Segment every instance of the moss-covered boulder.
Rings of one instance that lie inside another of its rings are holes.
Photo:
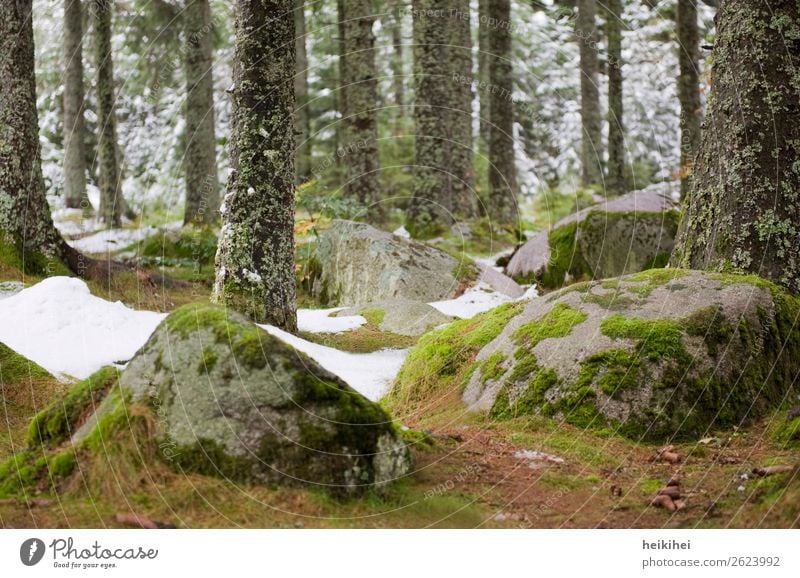
[[[453,321],[453,317],[444,314],[426,303],[404,299],[394,299],[370,303],[345,309],[337,312],[336,316],[343,316],[360,315],[366,318],[368,322],[377,326],[381,331],[409,337],[417,337],[439,326]]]
[[[760,278],[671,269],[655,269],[611,280],[580,283],[526,304],[476,353],[464,354],[465,348],[445,351],[444,329],[427,335],[410,354],[389,396],[402,402],[394,411],[410,410],[457,386],[462,400],[470,410],[485,412],[498,419],[540,414],[562,419],[576,426],[608,429],[636,439],[655,440],[702,437],[709,429],[736,426],[767,414],[784,401],[795,386],[800,368],[800,330],[796,329],[800,307],[799,300]],[[459,328],[458,343],[470,342],[481,326]],[[445,376],[457,372],[459,383]]]
[[[652,187],[597,204],[579,211],[559,221],[548,231],[540,232],[519,248],[506,266],[506,274],[517,280],[539,283],[543,288],[557,288],[576,280],[614,277],[666,265],[673,246],[679,222],[679,211],[670,194],[661,187]]]
[[[386,412],[305,356],[237,314],[212,306],[183,306],[164,320],[117,380],[114,369],[96,374],[38,416],[31,427],[30,440],[54,449],[66,439],[79,451],[105,452],[117,430],[131,428],[131,415],[145,424],[137,430],[137,446],[155,448],[154,458],[178,471],[216,476],[243,482],[319,487],[335,493],[350,493],[385,484],[405,474],[410,466],[410,455]]]
[[[209,227],[196,227],[188,226],[181,229],[164,229],[144,240],[139,249],[140,255],[146,260],[150,260],[166,265],[192,265],[200,267],[213,264],[216,252],[218,241],[216,234]]]
[[[478,279],[479,273],[477,266],[469,259],[459,259],[431,246],[379,230],[364,223],[336,219],[322,238],[314,259],[315,279],[312,292],[323,304],[349,306],[377,301],[400,298],[428,302],[451,298]]]

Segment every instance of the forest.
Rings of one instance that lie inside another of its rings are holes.
[[[794,0],[0,0],[0,528],[797,528],[800,515],[800,4]]]

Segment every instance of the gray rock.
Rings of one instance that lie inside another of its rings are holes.
[[[800,332],[793,325],[800,303],[773,285],[746,277],[669,269],[658,269],[603,282],[581,283],[530,302],[478,355],[462,398],[471,410],[487,412],[500,419],[529,413],[558,417],[580,427],[607,427],[634,438],[659,440],[703,436],[710,428],[729,427],[766,415],[786,399],[800,369]]]
[[[556,223],[551,230],[538,233],[518,249],[506,267],[506,274],[516,279],[536,280],[545,288],[557,288],[578,278],[602,278],[619,276],[666,264],[673,246],[679,220],[678,207],[669,189],[660,184],[607,200],[572,214]]]
[[[450,322],[453,318],[442,313],[428,304],[404,299],[396,299],[376,302],[349,308],[338,312],[338,316],[359,315],[365,312],[369,313],[371,317],[377,317],[379,323],[378,328],[382,331],[413,337],[421,335],[438,326]]]
[[[409,454],[386,413],[308,357],[260,329],[241,316],[216,307],[188,305],[169,315],[130,363],[119,380],[122,394],[153,409],[159,426],[159,446],[169,448],[170,459],[182,469],[253,482],[320,486],[338,493],[352,493],[371,486],[381,486],[403,475],[411,467]],[[114,402],[109,395],[97,413],[109,412],[103,405]]]
[[[399,298],[425,302],[449,299],[463,289],[463,281],[477,278],[477,270],[471,263],[463,265],[454,257],[428,245],[378,230],[366,224],[336,219],[322,238],[316,256],[318,275],[314,283],[313,292],[324,304],[347,306]]]

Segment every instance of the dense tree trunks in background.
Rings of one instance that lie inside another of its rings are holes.
[[[582,138],[581,151],[582,181],[584,186],[599,185],[602,181],[602,123],[598,82],[598,37],[596,29],[596,0],[579,0],[576,24],[576,38],[579,45],[580,63],[580,79]]]
[[[235,39],[233,101],[230,153],[231,171],[222,210],[223,222],[217,256],[217,268],[213,299],[246,313],[257,322],[272,324],[289,331],[296,331],[294,252],[294,107],[295,45],[294,0],[236,0],[235,5]]]
[[[477,85],[479,101],[479,112],[480,116],[479,127],[480,142],[484,150],[488,149],[490,130],[490,118],[489,91],[485,90],[489,87],[489,31],[487,15],[488,4],[489,0],[478,0],[478,80]]]
[[[0,104],[0,247],[7,256],[10,250],[21,260],[23,270],[30,270],[29,260],[39,269],[57,271],[62,265],[63,242],[53,225],[45,195],[45,186],[41,166],[34,66],[34,53],[31,0],[0,1]]]
[[[489,198],[488,214],[500,225],[514,224],[518,218],[516,198],[517,189],[514,148],[513,117],[513,84],[510,0],[487,0],[488,35],[490,68],[489,81],[490,116],[491,125],[489,139]]]
[[[302,183],[311,177],[312,167],[312,153],[310,135],[311,131],[310,124],[309,105],[308,62],[306,46],[306,27],[303,0],[295,0],[294,16],[295,22],[295,31],[296,73],[294,79],[295,103],[295,128],[297,149],[295,159],[295,169],[297,182]]]
[[[101,194],[99,217],[110,227],[120,227],[124,208],[121,200],[120,181],[120,169],[117,151],[113,67],[111,44],[111,25],[113,4],[113,0],[93,0],[90,6],[94,24],[94,51],[97,80],[98,153],[99,161],[99,182]]]
[[[187,44],[185,54],[186,92],[186,149],[184,161],[186,196],[184,224],[211,224],[217,220],[220,200],[216,155],[216,142],[214,121],[213,70],[213,32],[209,0],[188,0],[183,14]]]
[[[606,29],[608,49],[608,58],[606,63],[608,80],[608,158],[606,182],[607,195],[618,195],[625,192],[625,144],[624,140],[622,55],[621,44],[623,23],[621,19],[623,10],[621,0],[608,0],[606,11]]]
[[[404,51],[402,29],[402,11],[403,5],[402,0],[395,0],[392,9],[392,40],[393,48],[391,64],[391,69],[393,77],[393,101],[392,106],[396,107],[394,115],[394,133],[397,135],[401,134],[404,120],[406,116],[405,105],[405,91],[403,67]]]
[[[64,156],[64,191],[65,203],[68,208],[83,208],[85,213],[91,213],[91,208],[86,191],[86,164],[82,51],[83,31],[81,0],[64,0],[64,94],[63,98],[64,114],[63,118]]]
[[[724,0],[716,17],[716,38],[712,56],[711,90],[691,187],[673,257],[673,264],[684,267],[727,271],[738,270],[755,273],[775,281],[796,293],[800,292],[800,94],[800,9],[796,0],[753,1],[749,0]]]
[[[685,197],[689,190],[695,154],[699,145],[702,110],[699,82],[699,48],[700,38],[696,0],[678,0],[677,9],[677,28],[680,74],[678,82],[678,94],[681,108],[680,117],[680,160],[681,194]]]
[[[344,6],[344,14],[340,13],[344,37],[344,59],[342,85],[345,102],[345,115],[343,119],[343,139],[338,143],[340,156],[346,169],[345,184],[347,195],[363,204],[369,221],[381,220],[383,209],[380,203],[379,165],[377,135],[377,104],[378,100],[373,27],[376,12],[372,0],[346,0],[339,4]]]
[[[476,205],[472,159],[471,91],[472,71],[469,6],[467,0],[449,0],[443,3],[430,0],[418,0],[413,3],[415,103],[414,107],[416,163],[414,169],[414,195],[408,207],[408,228],[415,236],[431,236],[450,226],[454,218],[474,216]]]

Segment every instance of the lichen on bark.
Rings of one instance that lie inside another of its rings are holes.
[[[230,159],[232,168],[222,209],[223,221],[216,261],[217,270],[213,296],[214,301],[228,305],[247,314],[257,322],[269,323],[290,331],[296,331],[294,256],[294,127],[293,123],[295,58],[293,0],[238,0],[236,4],[233,103]]]
[[[711,89],[700,147],[695,165],[691,192],[685,204],[683,218],[672,261],[677,266],[711,270],[752,272],[772,280],[795,293],[800,292],[800,232],[797,215],[800,208],[800,126],[800,74],[800,7],[792,0],[778,0],[769,5],[737,0],[730,0],[722,4],[716,17],[717,35],[712,55]]]

